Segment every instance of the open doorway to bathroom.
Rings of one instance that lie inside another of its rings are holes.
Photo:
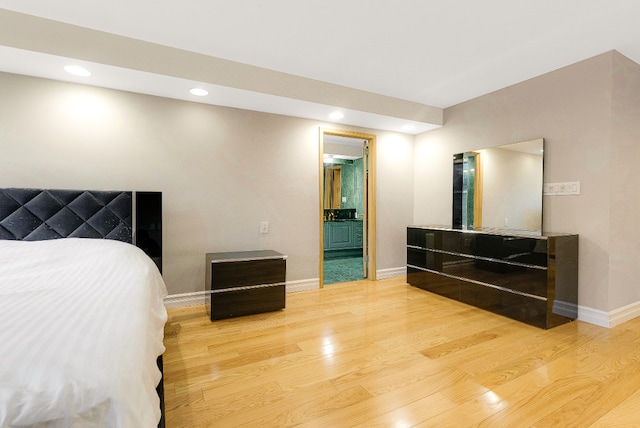
[[[320,286],[363,279],[375,279],[375,155],[375,136],[348,131],[320,129],[320,276]]]

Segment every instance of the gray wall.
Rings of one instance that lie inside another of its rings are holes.
[[[330,124],[295,118],[199,104],[9,74],[0,72],[0,187],[15,187],[110,189],[163,191],[164,200],[164,275],[170,294],[193,292],[204,289],[204,261],[206,252],[253,249],[274,249],[289,255],[287,281],[317,281],[319,265],[319,127]],[[377,221],[378,270],[393,269],[405,265],[404,235],[413,215],[413,136],[350,127],[346,129],[378,135],[378,203],[381,207]],[[259,235],[259,221],[269,221],[269,235]]]

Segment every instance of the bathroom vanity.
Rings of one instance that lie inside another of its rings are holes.
[[[578,235],[554,234],[529,235],[495,230],[472,231],[430,226],[409,226],[407,230],[407,281],[410,285],[542,328],[549,328],[577,319],[578,289]]]
[[[341,250],[362,250],[363,244],[363,224],[362,220],[352,219],[348,220],[324,221],[324,251]]]

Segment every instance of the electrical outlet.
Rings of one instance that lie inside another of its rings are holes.
[[[264,221],[260,222],[260,233],[263,234],[267,234],[269,229],[268,223],[267,221]]]

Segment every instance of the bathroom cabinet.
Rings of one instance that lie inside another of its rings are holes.
[[[338,250],[362,249],[363,240],[362,221],[360,220],[344,220],[340,221],[324,221],[324,251]]]

